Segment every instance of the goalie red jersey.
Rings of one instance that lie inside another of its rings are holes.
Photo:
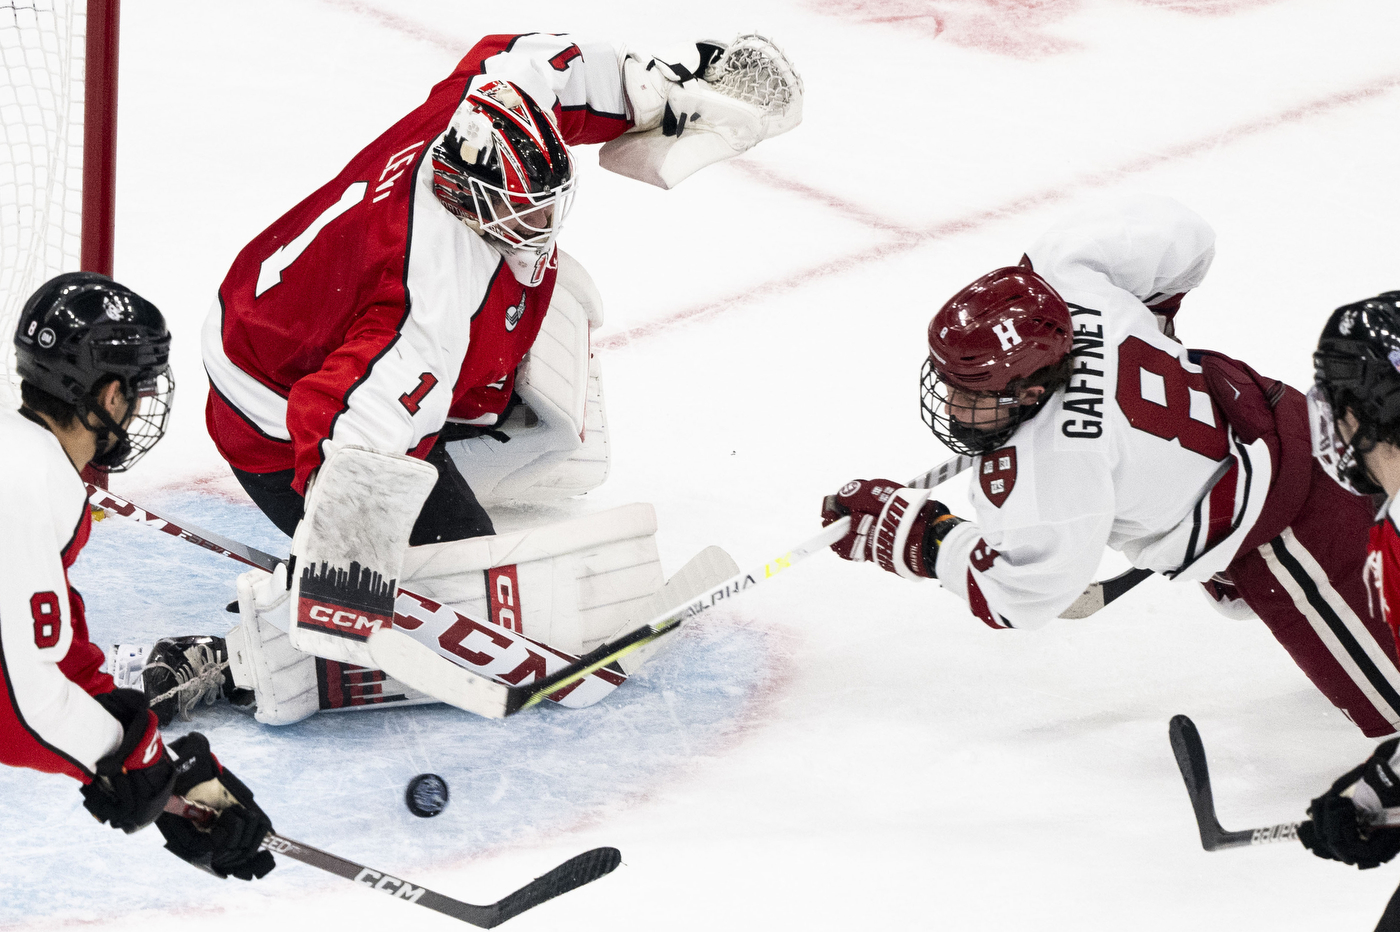
[[[509,109],[516,88],[530,98],[517,111],[549,115],[558,135],[569,145],[609,141],[629,128],[618,50],[611,45],[578,43],[562,35],[487,36],[419,106],[354,157],[336,177],[279,219],[240,252],[223,283],[203,330],[203,355],[211,386],[206,412],[208,429],[222,455],[239,471],[267,474],[295,468],[293,488],[303,493],[307,479],[336,446],[352,444],[380,451],[426,456],[446,422],[494,425],[511,397],[516,368],[538,334],[554,288],[552,238],[530,285],[522,283],[484,221],[474,229],[435,196],[435,146],[445,143],[449,125],[468,93],[503,91]],[[453,136],[451,153],[475,154],[471,138]]]
[[[123,727],[92,697],[115,688],[111,677],[99,671],[104,654],[89,642],[82,598],[68,583],[67,572],[86,543],[91,525],[84,485],[53,434],[14,411],[0,412],[0,503],[6,516],[5,534],[0,535],[0,556],[6,571],[0,575],[0,675],[4,698],[0,702],[0,763],[73,776],[87,784],[98,759],[119,746]]]

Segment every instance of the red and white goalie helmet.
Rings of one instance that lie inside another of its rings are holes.
[[[572,202],[576,180],[572,158],[551,115],[511,82],[489,78],[469,92],[453,116],[445,135],[431,149],[435,195],[447,209],[470,226],[504,255],[516,279],[528,286],[538,285],[554,261],[555,241]]]
[[[923,418],[934,433],[954,451],[975,455],[1003,446],[1018,425],[1038,411],[1045,398],[1068,379],[1073,327],[1068,306],[1050,284],[1027,266],[994,269],[957,293],[935,314],[928,328],[929,353],[921,378]],[[1024,399],[1025,389],[1039,385],[1045,389],[1032,404]],[[995,399],[995,408],[987,415],[988,405],[978,399]],[[984,413],[973,416],[974,407]]]

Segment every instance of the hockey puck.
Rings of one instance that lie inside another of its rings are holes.
[[[416,817],[427,818],[436,816],[446,808],[449,800],[449,791],[445,780],[436,774],[426,773],[415,776],[408,784],[405,795],[406,806]]]

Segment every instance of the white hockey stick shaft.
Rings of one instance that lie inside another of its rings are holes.
[[[674,620],[683,620],[697,615],[718,603],[776,575],[811,555],[824,549],[842,539],[850,531],[851,519],[848,515],[825,527],[814,536],[758,567],[739,573],[707,591],[681,608],[671,610],[654,618],[646,627],[659,628]],[[932,489],[969,468],[975,460],[973,456],[959,455],[909,481],[908,487]]]
[[[817,534],[757,568],[742,572],[717,585],[682,607],[678,607],[658,616],[641,628],[656,631],[668,630],[683,621],[707,610],[719,602],[733,597],[789,568],[812,554],[830,546],[845,537],[850,528],[851,519],[848,515],[825,527]],[[1062,617],[1081,618],[1097,611],[1152,573],[1145,570],[1131,570],[1111,580],[1092,583],[1075,603]],[[974,456],[958,455],[911,480],[907,487],[932,489],[970,467],[976,461]]]

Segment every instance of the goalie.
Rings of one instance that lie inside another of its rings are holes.
[[[438,476],[409,539],[415,545],[489,535],[494,527],[483,506],[504,500],[541,501],[582,493],[601,485],[608,473],[609,449],[599,363],[590,354],[590,332],[602,323],[602,303],[587,273],[555,243],[576,193],[572,145],[606,142],[604,165],[669,187],[704,165],[739,154],[766,137],[791,129],[801,118],[801,83],[779,50],[757,36],[740,37],[731,48],[702,42],[666,59],[634,56],[621,47],[551,35],[487,36],[421,104],[353,158],[337,176],[280,218],[241,251],[223,282],[203,328],[203,355],[210,382],[206,413],[207,430],[244,489],[273,523],[291,536],[302,516],[307,485],[329,455],[346,444],[426,460]]]
[[[420,595],[564,651],[577,654],[611,636],[661,589],[651,508],[639,506],[499,537],[484,506],[507,500],[538,502],[586,492],[604,482],[610,462],[599,362],[590,353],[590,332],[602,323],[602,303],[587,273],[555,243],[576,191],[572,145],[604,142],[603,166],[664,187],[798,124],[802,85],[781,52],[759,36],[742,36],[728,47],[703,41],[662,57],[638,56],[611,44],[534,34],[485,37],[418,107],[364,149],[335,177],[253,240],[234,261],[205,324],[202,350],[211,385],[205,415],[210,436],[255,504],[293,540],[299,567],[289,581],[251,573],[239,582],[240,623],[226,646],[217,639],[181,639],[158,645],[145,680],[153,698],[175,691],[159,711],[167,718],[201,696],[253,689],[260,721],[283,724],[363,693],[360,667],[373,667],[365,632],[392,616],[399,579]],[[461,661],[480,652],[451,632],[428,626],[410,632],[435,652]],[[368,568],[371,592],[325,591]],[[374,696],[430,701],[376,679]],[[349,635],[321,617],[350,618],[352,610],[366,625]],[[328,483],[327,466],[339,456],[342,468]],[[360,613],[367,597],[378,612]],[[305,575],[320,566],[331,576]]]

